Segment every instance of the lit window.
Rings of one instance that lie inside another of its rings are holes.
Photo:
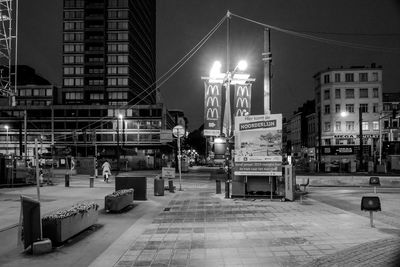
[[[373,128],[373,130],[379,130],[379,122],[378,121],[374,121],[372,122]]]
[[[369,130],[369,122],[364,122],[363,120],[362,125],[362,130]]]

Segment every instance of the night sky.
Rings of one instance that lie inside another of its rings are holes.
[[[282,113],[287,117],[307,100],[312,99],[314,90],[314,74],[329,67],[368,66],[373,62],[383,66],[383,84],[384,92],[395,92],[400,90],[400,1],[390,0],[383,1],[369,0],[338,0],[332,1],[310,0],[287,1],[247,0],[157,0],[157,74],[159,78],[174,65],[186,54],[211,30],[229,10],[233,13],[259,22],[324,38],[378,47],[397,48],[391,52],[378,48],[373,51],[350,47],[343,47],[301,38],[275,31],[271,31],[272,67],[272,113]],[[19,0],[19,48],[18,52],[19,64],[31,65],[40,74],[59,87],[62,83],[62,0]],[[162,96],[169,109],[182,109],[188,118],[190,130],[198,128],[203,122],[203,109],[204,87],[201,77],[207,76],[214,61],[220,60],[225,71],[226,51],[226,22],[219,29],[197,53],[173,76],[161,86]],[[231,20],[231,70],[240,59],[246,59],[249,64],[248,71],[256,80],[253,86],[253,114],[261,114],[263,110],[262,96],[263,84],[263,64],[261,57],[263,46],[263,28],[234,17]]]

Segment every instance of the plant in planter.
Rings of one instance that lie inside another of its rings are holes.
[[[63,209],[46,215],[42,217],[43,236],[51,239],[53,244],[56,244],[64,241],[75,235],[94,224],[98,218],[98,211],[99,205],[94,202],[81,202],[83,203],[78,203],[69,208]]]
[[[119,211],[132,204],[133,200],[134,189],[130,188],[132,189],[124,189],[118,190],[109,195],[105,196],[105,210],[108,211]]]

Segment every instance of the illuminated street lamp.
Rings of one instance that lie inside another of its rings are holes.
[[[8,133],[9,127],[10,126],[6,125],[4,127],[6,130],[6,155],[8,155],[8,144],[9,140],[8,139]]]

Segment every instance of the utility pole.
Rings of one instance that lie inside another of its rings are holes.
[[[262,54],[262,59],[264,63],[264,114],[270,114],[271,112],[271,65],[272,57],[270,43],[270,29],[268,28],[264,28],[264,51]]]
[[[24,113],[24,140],[25,144],[24,149],[25,157],[25,161],[26,161],[28,156],[27,151],[28,151],[27,144],[27,111],[25,108]]]
[[[363,137],[362,120],[362,110],[360,105],[359,110],[359,131],[360,137],[359,152],[360,166],[360,170],[364,170],[363,161]]]

